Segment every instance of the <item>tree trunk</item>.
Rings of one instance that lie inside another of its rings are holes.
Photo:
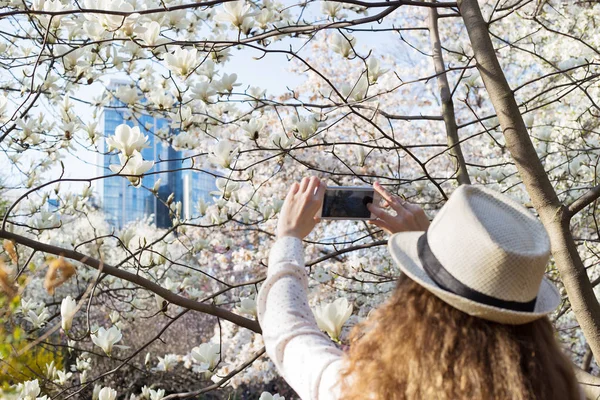
[[[445,68],[439,34],[438,23],[438,9],[433,7],[429,9],[428,25],[429,33],[432,49],[433,59],[439,87],[442,106],[442,113],[445,124],[447,137],[448,146],[450,150],[450,155],[454,158],[457,174],[457,179],[460,184],[471,184],[463,155],[460,145],[453,102]]]
[[[500,66],[488,32],[488,27],[482,16],[477,0],[461,0],[458,4],[471,42],[478,68],[497,115],[505,137],[506,145],[517,167],[524,184],[535,208],[550,237],[553,256],[565,287],[571,306],[596,359],[600,356],[600,306],[595,296],[570,230],[570,214],[567,209],[559,200],[538,157],[530,138],[511,89]]]

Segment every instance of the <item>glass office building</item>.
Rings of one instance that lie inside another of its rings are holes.
[[[212,201],[209,192],[216,190],[215,179],[212,175],[196,171],[181,169],[191,164],[189,160],[183,165],[182,160],[185,156],[185,152],[177,151],[160,140],[152,133],[158,130],[168,128],[169,124],[167,120],[144,115],[133,121],[128,121],[124,118],[129,113],[126,107],[118,108],[121,104],[111,101],[111,107],[105,108],[103,115],[103,131],[105,138],[114,135],[116,127],[124,123],[130,126],[138,126],[143,134],[148,137],[147,146],[141,152],[144,160],[153,160],[155,164],[142,179],[142,187],[134,188],[127,179],[122,177],[114,177],[103,179],[98,188],[102,208],[110,225],[119,229],[129,222],[153,216],[157,227],[164,228],[172,226],[168,208],[164,203],[172,192],[174,195],[174,202],[182,201],[182,217],[188,218],[193,215],[196,203],[202,198],[206,202]],[[103,153],[101,163],[102,175],[112,174],[108,167],[112,164],[120,164],[116,150],[109,153],[105,141],[103,141]],[[161,182],[158,191],[159,200],[150,190],[160,177]]]

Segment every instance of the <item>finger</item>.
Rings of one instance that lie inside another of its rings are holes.
[[[374,187],[373,185],[374,188],[382,197],[388,204],[392,205],[396,202],[393,195],[385,189],[383,187],[379,182],[375,182]]]
[[[321,218],[316,216],[312,218],[314,219],[314,221],[318,223],[321,222]]]
[[[316,195],[316,192],[320,184],[320,180],[315,176],[312,176],[309,181],[307,190],[309,195],[313,196]]]
[[[309,178],[307,177],[303,177],[300,184],[300,188],[299,192],[301,193],[304,193],[306,190],[309,182]]]
[[[320,182],[319,186],[316,193],[316,198],[319,203],[319,204],[323,202],[324,197],[327,187],[327,186],[324,182]]]
[[[391,234],[392,233],[392,229],[391,228],[388,224],[381,220],[374,219],[372,220],[368,220],[368,223],[375,225],[385,230],[389,233]]]
[[[402,202],[398,196],[394,196],[380,185],[378,181],[374,185],[375,190],[380,193],[384,200],[390,207],[396,211],[399,215],[407,213],[407,210],[403,207]]]
[[[294,195],[298,192],[300,186],[299,185],[297,182],[294,182],[290,188],[286,197],[286,200]]]
[[[367,207],[371,213],[381,220],[386,221],[390,218],[393,217],[381,208],[371,203],[370,203],[366,205],[368,206]]]

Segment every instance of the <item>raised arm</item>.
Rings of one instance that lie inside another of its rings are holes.
[[[325,186],[316,177],[304,178],[300,184],[294,182],[287,196],[280,215],[277,234],[278,238],[270,253],[267,277],[258,294],[257,301],[258,316],[262,329],[267,353],[275,364],[279,372],[303,400],[338,400],[337,390],[333,387],[337,382],[341,362],[342,352],[319,329],[307,301],[307,292],[308,282],[305,270],[302,240],[314,227],[317,221],[314,217],[323,201]]]

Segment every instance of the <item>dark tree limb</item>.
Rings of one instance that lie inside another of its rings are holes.
[[[38,251],[65,257],[82,263],[97,270],[101,268],[102,272],[128,281],[157,294],[170,303],[189,309],[201,312],[221,318],[257,333],[261,333],[261,329],[258,322],[241,316],[219,307],[208,304],[204,304],[176,294],[149,280],[143,277],[115,267],[76,251],[70,250],[47,244],[16,234],[6,231],[0,231],[0,238],[8,239]]]

